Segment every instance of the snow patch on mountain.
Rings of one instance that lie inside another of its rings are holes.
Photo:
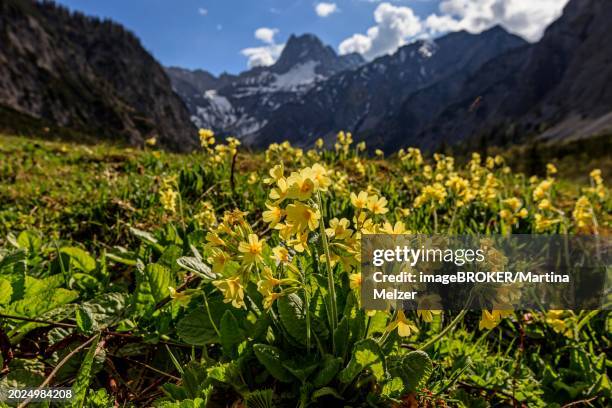
[[[305,86],[312,85],[317,80],[324,78],[316,73],[316,69],[319,63],[315,61],[307,61],[309,62],[299,64],[293,67],[287,72],[276,76],[275,80],[270,87],[282,90],[295,90]]]

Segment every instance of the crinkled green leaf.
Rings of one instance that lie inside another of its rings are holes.
[[[211,268],[200,259],[193,257],[182,257],[176,260],[178,265],[185,269],[194,273],[199,276],[208,281],[213,280],[217,278],[216,274],[212,272]]]
[[[367,369],[371,370],[373,374],[379,381],[383,379],[385,374],[385,359],[379,346],[373,339],[367,339],[356,342],[353,350],[352,357],[347,367],[340,372],[339,377],[340,381],[344,383],[351,383],[363,370]]]
[[[80,270],[84,272],[89,273],[93,272],[96,268],[96,262],[94,258],[87,252],[80,248],[76,247],[64,247],[60,249],[60,253],[67,255],[70,259],[70,263],[72,267]]]

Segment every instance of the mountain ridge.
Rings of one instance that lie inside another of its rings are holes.
[[[142,145],[147,138],[156,137],[161,146],[174,150],[185,151],[197,146],[196,130],[189,120],[189,115],[183,102],[172,90],[170,81],[159,64],[142,46],[138,38],[121,26],[108,20],[102,20],[69,10],[52,2],[40,2],[28,0],[0,0],[0,37],[3,45],[0,49],[0,105],[8,111],[15,111],[33,118],[52,122],[62,127],[93,135],[106,140],[117,140],[134,145]]]

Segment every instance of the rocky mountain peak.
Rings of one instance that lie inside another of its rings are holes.
[[[316,64],[317,68],[316,73],[325,76],[347,69],[355,68],[364,63],[363,58],[358,54],[352,54],[345,56],[338,56],[332,47],[326,45],[316,36],[312,34],[304,34],[297,36],[292,34],[286,44],[280,57],[272,68],[274,72],[280,74],[285,73],[297,66],[312,63]]]

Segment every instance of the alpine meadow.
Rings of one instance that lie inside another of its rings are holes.
[[[612,58],[612,0],[332,0],[328,1],[166,0],[0,0],[0,408],[326,408],[330,407],[449,408],[607,408],[612,406],[612,268]]]

